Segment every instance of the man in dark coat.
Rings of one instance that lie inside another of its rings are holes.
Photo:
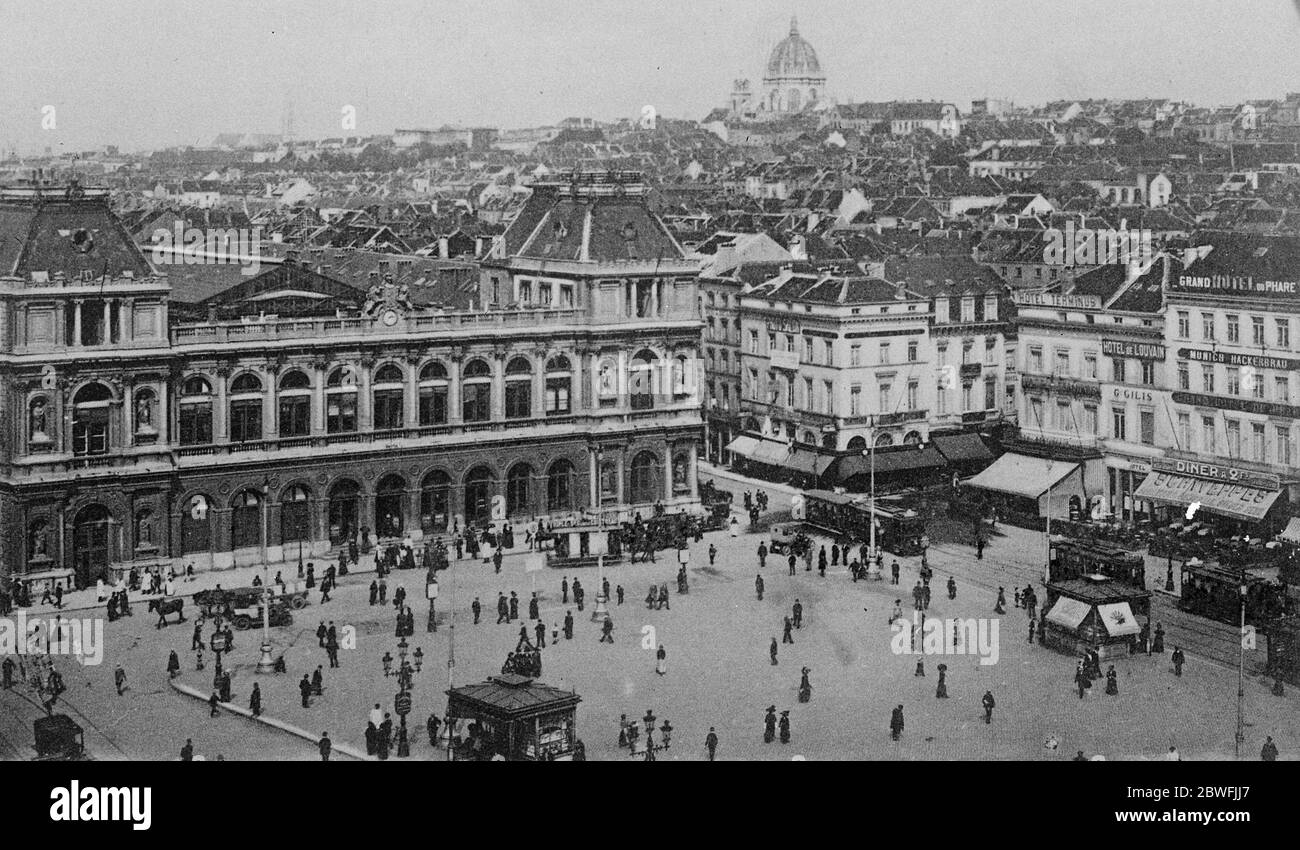
[[[510,595],[509,604],[509,612],[508,621],[511,622],[519,618],[518,607],[518,599],[516,591],[512,591]]]
[[[905,724],[903,712],[903,707],[900,703],[891,713],[890,729],[891,735],[891,739],[895,741],[899,740],[904,729]]]
[[[1180,648],[1176,646],[1171,656],[1171,660],[1174,666],[1175,675],[1180,677],[1182,673],[1182,668],[1185,662],[1185,658],[1184,654]]]
[[[987,690],[982,698],[982,703],[985,713],[985,723],[990,725],[992,713],[996,703],[991,691]]]
[[[310,698],[312,691],[312,685],[306,673],[301,678],[299,685],[302,707],[306,708],[310,706]]]
[[[180,759],[184,762],[189,762],[193,761],[193,745],[191,739],[187,739],[185,744],[181,749]]]
[[[571,611],[566,611],[563,623],[563,629],[566,640],[571,640],[573,636],[574,624],[574,619]]]
[[[323,732],[322,737],[318,744],[318,748],[322,761],[327,762],[330,760],[330,756],[332,749],[332,743],[327,732]]]
[[[479,599],[476,595],[472,603],[471,608],[473,615],[473,624],[477,624],[480,622],[481,612],[481,604]]]
[[[718,744],[718,737],[714,727],[710,727],[705,743],[709,761],[714,761]]]
[[[568,604],[569,600],[569,583],[566,576],[562,578],[561,588],[562,592],[562,604]]]
[[[262,709],[262,698],[259,683],[254,683],[252,691],[250,695],[249,708],[254,717],[260,716]]]
[[[792,631],[793,624],[789,616],[785,616],[783,619],[783,631],[782,644],[786,643],[793,644]]]
[[[545,638],[546,628],[544,623],[540,620],[535,624],[536,644],[539,649],[545,648],[546,644]]]
[[[803,607],[801,602],[797,597],[792,607],[793,621],[793,627],[800,630],[802,626],[803,611]]]
[[[507,599],[504,594],[499,592],[497,605],[498,615],[497,625],[504,622],[509,622],[509,608]]]
[[[539,620],[539,608],[537,595],[535,594],[530,598],[529,605],[529,620]]]

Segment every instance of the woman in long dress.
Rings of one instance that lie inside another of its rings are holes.
[[[729,523],[729,528],[730,536],[734,538],[738,536],[739,522],[734,516],[732,516]]]
[[[657,659],[656,672],[661,676],[666,674],[666,651],[663,645],[660,644],[656,654]]]

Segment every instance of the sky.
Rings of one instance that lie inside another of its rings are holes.
[[[828,76],[827,93],[838,101],[936,99],[954,102],[964,112],[975,97],[1009,98],[1019,104],[1088,97],[1168,97],[1212,106],[1300,91],[1300,0],[636,0],[278,0],[272,4],[235,0],[126,0],[122,2],[0,0],[0,149],[24,152],[86,150],[113,143],[127,151],[210,142],[218,132],[278,132],[291,105],[296,136],[367,135],[450,124],[507,127],[539,126],[573,115],[609,120],[640,115],[646,104],[663,116],[699,119],[727,100],[734,79],[747,76],[757,85],[771,47],[786,35],[793,14]],[[344,109],[355,108],[356,129],[342,127]]]

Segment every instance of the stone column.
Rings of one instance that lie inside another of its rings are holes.
[[[128,298],[119,302],[119,321],[120,329],[119,336],[121,342],[125,343],[133,341],[133,322],[134,302],[134,298]]]
[[[404,404],[404,421],[406,429],[413,429],[418,427],[419,385],[419,363],[420,359],[418,355],[411,355],[406,358],[407,368],[407,377]]]
[[[81,346],[82,342],[82,308],[84,303],[82,299],[74,299],[74,319],[73,342],[73,346]]]
[[[228,430],[229,426],[228,411],[228,378],[231,372],[230,367],[224,366],[216,369],[217,383],[216,400],[213,411],[213,442],[220,444],[228,442]]]
[[[454,350],[448,359],[448,423],[452,425],[463,425],[461,379],[464,353],[460,350]]]
[[[626,487],[626,478],[625,474],[626,458],[626,449],[620,448],[617,453],[616,462],[618,501],[621,505],[631,502]]]
[[[357,387],[357,431],[362,432],[369,432],[373,430],[372,389],[372,371],[374,364],[373,358],[362,358],[357,367],[358,374]]]
[[[310,432],[313,436],[325,435],[326,427],[326,403],[325,384],[327,363],[321,359],[313,362],[311,427]]]
[[[599,465],[597,457],[597,451],[595,447],[589,447],[588,451],[589,457],[589,505],[595,509],[599,509],[601,503],[600,498],[600,494]]]
[[[491,386],[490,420],[494,422],[505,419],[505,404],[504,393],[505,383],[504,374],[507,357],[507,351],[502,347],[497,347],[493,353],[493,359]]]
[[[689,446],[689,457],[688,473],[690,489],[690,495],[693,500],[699,499],[698,486],[698,445],[693,440]]]
[[[536,366],[534,370],[530,416],[536,418],[544,418],[546,414],[545,383],[547,357],[548,351],[544,348],[537,348],[534,353]]]
[[[102,306],[102,330],[100,342],[102,344],[107,345],[112,343],[111,300],[104,300]]]
[[[264,371],[262,423],[262,436],[264,440],[274,440],[278,437],[276,391],[279,367],[279,363],[268,363]]]
[[[670,501],[673,497],[673,447],[671,443],[665,443],[664,450],[664,462],[665,476],[663,484],[663,495],[665,502]]]

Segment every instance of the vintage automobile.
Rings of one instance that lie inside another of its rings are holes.
[[[71,761],[86,759],[83,728],[65,714],[53,714],[48,716],[38,718],[33,724],[37,760],[60,760]]]
[[[780,555],[791,554],[802,556],[812,544],[811,537],[799,530],[800,526],[796,523],[772,525],[769,547],[769,552]]]
[[[234,616],[232,622],[235,629],[241,631],[260,626],[263,618],[262,606],[259,602],[249,606],[233,608]],[[280,598],[272,599],[269,612],[269,625],[274,626],[291,626],[294,620],[288,604]]]

